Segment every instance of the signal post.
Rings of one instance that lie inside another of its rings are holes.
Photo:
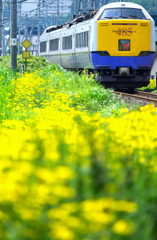
[[[28,39],[25,39],[21,44],[26,50],[25,51],[22,51],[22,58],[26,59],[25,60],[25,72],[27,68],[27,59],[31,58],[30,57],[30,51],[27,51],[27,50],[32,44]]]

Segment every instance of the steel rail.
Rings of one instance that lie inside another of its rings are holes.
[[[149,93],[140,91],[136,91],[132,94],[130,94],[128,93],[115,91],[113,92],[119,95],[122,94],[120,95],[126,96],[131,98],[135,98],[137,99],[146,101],[151,102],[157,103],[157,94]],[[145,98],[144,96],[145,94]]]
[[[156,98],[157,98],[157,94],[156,94],[149,92],[139,91],[135,91],[135,94],[149,97]]]

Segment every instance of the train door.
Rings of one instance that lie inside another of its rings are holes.
[[[89,24],[89,30],[88,43],[88,49],[89,59],[90,63],[92,63],[91,56],[91,27]]]
[[[60,64],[63,68],[62,63],[61,55],[62,49],[62,33],[60,33],[59,36],[59,50],[60,60]]]
[[[77,69],[76,58],[76,29],[74,29],[73,34],[73,55],[72,53],[73,57],[73,61],[75,69]]]

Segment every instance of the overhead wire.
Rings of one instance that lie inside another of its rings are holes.
[[[42,2],[41,3],[42,6],[38,6],[35,8],[31,10],[25,12],[21,12],[19,17],[19,13],[17,10],[17,17],[21,18],[20,19],[20,20],[24,20],[23,19],[27,13],[27,17],[28,19],[31,18],[35,17],[35,14],[31,15],[30,14],[39,9],[43,12],[54,13],[54,11],[53,9],[51,10],[42,9],[48,7],[46,6],[53,7],[54,4],[57,5],[57,1],[55,1],[51,0],[53,1],[50,3],[46,3],[46,4]],[[26,4],[33,3],[38,5],[38,2],[35,1],[29,2],[29,0],[21,0],[19,1],[15,1],[12,3],[17,3],[18,5],[21,4]],[[8,21],[9,23],[10,17],[4,19],[3,18],[2,23],[8,24],[6,22]],[[59,9],[60,11],[63,6],[64,6],[63,2],[60,2],[59,5]],[[89,3],[93,1],[94,0],[92,0],[85,4],[86,5],[82,8],[84,9]],[[51,17],[55,18],[57,16],[54,16],[48,15],[48,18],[53,18]],[[10,1],[4,1],[1,3],[10,3]],[[73,2],[77,0],[71,0],[71,6]],[[97,1],[97,0],[93,2],[101,2],[99,1],[103,2],[103,0]],[[6,14],[5,11],[4,14]],[[45,16],[45,14],[42,15]],[[57,14],[57,9],[56,12]]]

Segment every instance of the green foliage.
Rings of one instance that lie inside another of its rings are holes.
[[[109,116],[113,114],[116,116],[121,116],[122,114],[120,111],[121,108],[126,108],[130,106],[123,101],[122,101],[121,97],[117,97],[113,92],[113,90],[109,89],[105,89],[101,84],[97,82],[93,74],[88,75],[85,69],[80,76],[77,72],[73,72],[62,69],[61,67],[57,65],[52,64],[46,68],[38,73],[42,78],[49,79],[51,75],[51,72],[56,72],[59,77],[53,77],[52,86],[60,92],[69,94],[71,102],[71,107],[77,107],[78,106],[82,108],[82,110],[87,110],[91,113],[101,112],[102,116]],[[130,107],[132,109],[134,107]]]
[[[101,112],[102,116],[108,116],[112,115],[117,116],[121,116],[122,114],[120,109],[129,107],[130,109],[134,108],[127,105],[119,96],[119,98],[114,94],[112,90],[106,89],[97,82],[96,81],[94,75],[88,75],[86,70],[80,75],[76,72],[71,72],[63,69],[58,65],[50,64],[44,58],[40,58],[35,56],[30,56],[32,57],[28,60],[28,64],[27,68],[28,72],[40,71],[37,74],[41,77],[48,80],[50,78],[54,79],[51,84],[53,88],[58,89],[61,93],[65,93],[69,94],[71,102],[70,106],[77,108],[78,105],[83,111],[87,110],[91,113]],[[5,79],[11,79],[13,74],[15,79],[17,77],[15,73],[11,73],[10,68],[10,56],[3,57],[0,58],[0,66],[1,72],[5,75]],[[18,55],[17,62],[17,69],[20,73],[20,66],[24,60]],[[7,92],[9,92],[10,86],[10,80],[8,80],[7,83]],[[4,101],[1,101],[2,113],[4,110],[4,105],[5,107]],[[0,88],[3,88],[3,85],[1,85]],[[55,77],[53,76],[56,72]]]
[[[28,58],[27,61],[27,72],[34,72],[34,71],[43,69],[49,64],[47,60],[43,57],[40,57],[31,55],[29,60]],[[11,65],[10,55],[6,55],[8,56],[0,57],[0,68],[6,70],[6,71],[10,71]],[[22,55],[17,55],[17,72],[21,72],[21,64],[24,64],[25,66],[25,59],[22,58]]]
[[[142,90],[148,92],[157,93],[156,80],[157,79],[150,79],[150,82],[148,86],[146,87],[139,88],[139,90]]]

